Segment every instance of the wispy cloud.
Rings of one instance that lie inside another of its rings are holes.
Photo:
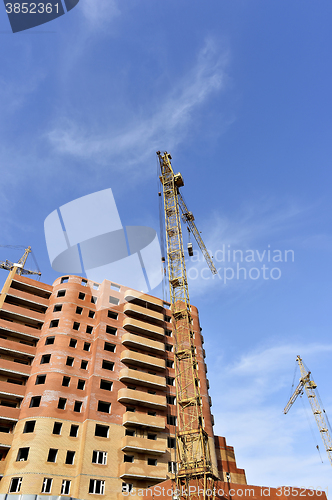
[[[103,23],[109,23],[111,19],[119,15],[120,11],[116,0],[85,0],[80,3],[80,8],[83,15],[86,21],[91,28],[96,28],[100,31]]]
[[[189,259],[187,264],[191,295],[204,295],[209,288],[210,291],[217,289],[232,293],[235,288],[243,293],[250,288],[260,287],[264,283],[263,272],[259,280],[249,279],[248,273],[251,268],[261,268],[264,263],[271,268],[291,265],[292,253],[288,257],[288,263],[280,262],[274,263],[273,258],[276,254],[275,250],[280,250],[284,261],[286,250],[291,250],[295,237],[294,227],[298,230],[305,219],[304,215],[310,213],[310,207],[303,207],[293,201],[286,202],[281,206],[278,201],[260,199],[255,202],[249,200],[236,212],[231,215],[222,215],[214,213],[200,225],[199,229],[204,229],[203,233],[206,246],[213,257],[215,266],[219,272],[218,275],[213,276],[208,269],[203,256],[197,249],[193,258]],[[237,263],[248,272],[245,280],[243,277],[245,273],[241,271],[238,278],[228,280],[225,285],[224,268],[230,268],[227,273],[230,277],[232,268],[236,274]],[[249,252],[254,252],[254,260],[250,260]],[[290,239],[285,240],[285,236],[291,235]],[[248,255],[248,261],[244,260]]]
[[[134,116],[124,124],[109,124],[106,131],[101,132],[97,131],[92,124],[80,124],[69,115],[64,114],[47,134],[48,139],[57,154],[72,156],[82,160],[93,159],[94,163],[101,165],[112,163],[120,168],[137,165],[138,157],[142,163],[159,149],[161,144],[167,144],[167,148],[172,148],[183,140],[188,131],[189,125],[196,110],[214,94],[225,89],[227,79],[226,70],[229,55],[217,45],[213,40],[209,39],[199,53],[195,67],[183,78],[176,83],[170,92],[157,100],[161,103],[156,111],[155,104],[147,109],[143,116]]]

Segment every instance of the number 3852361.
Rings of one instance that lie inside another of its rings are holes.
[[[6,3],[6,11],[8,14],[15,13],[23,13],[38,14],[47,13],[49,14],[53,12],[58,13],[59,11],[59,4],[52,5],[51,3],[31,3],[25,2],[21,4],[19,3]]]

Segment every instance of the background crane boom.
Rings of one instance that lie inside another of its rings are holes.
[[[298,355],[296,359],[299,365],[301,373],[301,376],[299,384],[284,409],[285,415],[289,410],[299,395],[305,390],[307,396],[312,410],[320,433],[327,453],[332,466],[332,442],[329,430],[328,420],[324,415],[326,410],[322,410],[315,392],[317,386],[314,381],[310,379],[311,372],[306,369],[300,356]]]
[[[178,195],[179,205],[182,213],[182,217],[184,221],[188,226],[190,230],[194,236],[199,247],[210,269],[213,274],[217,274],[218,271],[215,267],[211,257],[204,243],[196,226],[194,221],[195,219],[192,212],[189,211],[184,200],[179,190]]]

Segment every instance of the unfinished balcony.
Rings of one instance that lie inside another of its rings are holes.
[[[125,333],[122,337],[122,344],[126,346],[126,347],[135,348],[149,352],[153,354],[163,354],[165,351],[165,345],[164,343],[148,339],[135,334],[129,333]]]
[[[128,368],[123,368],[120,372],[119,376],[119,380],[124,383],[135,384],[147,387],[154,389],[162,390],[166,390],[166,381],[165,377],[154,375],[136,370]]]
[[[144,321],[146,321],[158,324],[162,326],[164,322],[164,317],[163,313],[158,312],[142,306],[130,302],[124,305],[124,311],[126,315]]]
[[[4,381],[0,381],[0,398],[3,397],[13,397],[21,399],[23,399],[25,395],[26,389],[25,385],[21,385],[14,383],[9,383]]]
[[[0,370],[0,374],[7,376],[10,374],[12,374],[25,377],[25,378],[29,377],[31,369],[31,365],[26,365],[16,361],[1,359]]]
[[[121,463],[119,470],[119,474],[122,479],[145,479],[150,480],[161,481],[166,479],[166,465],[161,463],[161,467],[148,465],[144,462],[133,463]]]
[[[131,405],[133,404],[150,408],[155,409],[166,409],[166,397],[158,395],[151,394],[142,391],[123,388],[118,391],[118,402]]]
[[[163,359],[140,353],[130,350],[124,350],[121,354],[120,358],[123,363],[141,367],[160,371],[165,370],[165,360]]]
[[[29,325],[14,323],[13,321],[9,321],[9,318],[6,319],[1,317],[0,322],[0,330],[1,338],[13,337],[19,340],[30,341],[34,343],[39,340],[38,331],[33,326]]]
[[[124,297],[127,302],[131,302],[139,305],[145,307],[147,305],[152,309],[156,311],[161,312],[164,308],[164,306],[163,301],[155,297],[150,296],[139,292],[134,290],[127,290]]]
[[[7,294],[6,299],[6,303],[8,303],[22,307],[27,308],[31,308],[31,309],[44,314],[47,309],[49,305],[49,300],[45,298],[39,297],[35,295],[31,295],[30,293],[12,288],[10,288]]]
[[[123,426],[128,427],[136,427],[157,430],[164,430],[166,425],[166,421],[165,417],[159,416],[153,416],[141,413],[126,411],[123,416]]]
[[[165,336],[164,329],[158,326],[153,325],[136,319],[130,318],[125,318],[123,321],[123,328],[130,332],[143,335],[148,335],[158,340],[163,340]]]
[[[166,451],[166,439],[158,439],[154,440],[146,438],[138,437],[126,436],[121,439],[121,447],[122,451],[127,452],[136,452],[149,454],[154,455],[163,455]]]
[[[40,329],[44,322],[45,314],[41,313],[15,305],[9,304],[5,302],[0,312],[0,318],[6,320],[12,321],[21,324]]]

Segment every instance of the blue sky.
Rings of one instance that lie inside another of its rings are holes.
[[[331,54],[331,2],[323,0],[213,0],[208,1],[82,0],[71,12],[49,24],[13,35],[3,7],[0,13],[0,72],[1,245],[31,245],[46,282],[52,282],[58,275],[50,267],[43,232],[44,218],[61,205],[82,196],[111,186],[123,224],[159,227],[156,150],[171,151],[174,170],[181,171],[185,180],[184,195],[208,247],[219,259],[224,245],[226,249],[258,252],[294,250],[294,261],[269,263],[265,260],[245,263],[246,268],[277,267],[281,273],[280,279],[229,279],[204,279],[204,262],[187,262],[199,272],[198,278],[189,280],[192,302],[199,307],[207,354],[216,433],[224,435],[235,450],[239,467],[246,468],[248,484],[332,487],[329,463],[309,409],[297,401],[286,417],[281,413],[291,390],[296,355],[300,353],[312,372],[328,414],[332,419],[331,376],[331,198],[330,194],[332,145]],[[21,251],[0,248],[0,259],[17,259]],[[222,277],[226,266],[236,270],[236,263],[218,262]],[[316,436],[313,440],[306,413]],[[323,465],[316,449],[320,445]]]

